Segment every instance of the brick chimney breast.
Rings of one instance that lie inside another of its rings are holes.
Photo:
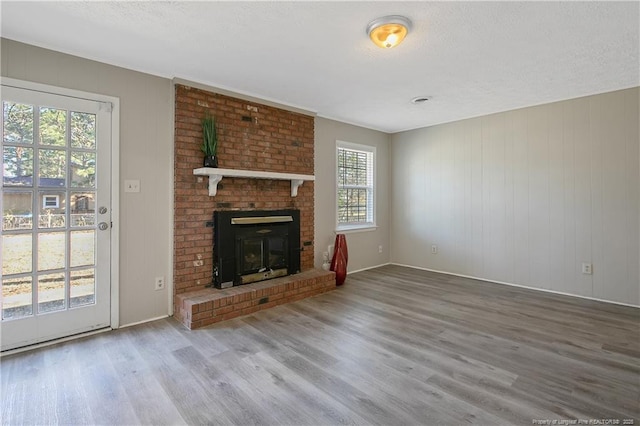
[[[220,183],[215,198],[208,195],[208,179],[193,175],[193,169],[203,167],[201,120],[208,110],[215,119],[218,135],[218,167],[226,169],[238,169],[314,175],[314,117],[181,85],[176,85],[175,108],[174,187],[174,295],[203,289],[211,283],[213,267],[213,229],[210,225],[214,210],[270,210],[294,208],[300,210],[301,262],[301,271],[313,269],[314,248],[312,243],[314,236],[314,181],[307,181],[298,189],[298,196],[292,198],[290,182],[282,180],[267,180],[225,177]]]

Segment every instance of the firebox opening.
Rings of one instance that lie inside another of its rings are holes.
[[[300,231],[298,210],[279,210],[275,211],[236,211],[214,212],[214,285],[219,288],[224,288],[288,275],[300,272]]]

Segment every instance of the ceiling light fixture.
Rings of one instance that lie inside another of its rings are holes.
[[[391,15],[376,19],[369,23],[366,30],[368,35],[375,44],[382,48],[391,48],[396,46],[401,43],[411,29],[411,22],[408,18],[398,15]]]

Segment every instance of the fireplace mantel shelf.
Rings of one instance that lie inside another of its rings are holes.
[[[314,181],[316,176],[310,175],[271,172],[248,170],[229,169],[215,168],[198,168],[193,170],[193,174],[199,176],[209,176],[209,196],[215,196],[217,192],[217,185],[223,177],[235,177],[261,179],[291,180],[291,197],[297,197],[298,188],[305,181]]]

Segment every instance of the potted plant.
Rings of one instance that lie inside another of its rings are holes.
[[[216,152],[217,154],[217,142],[218,144],[215,120],[208,111],[206,115],[202,120],[203,138],[203,144],[201,149],[205,155],[204,163],[204,167],[212,167],[214,168],[218,166]]]

